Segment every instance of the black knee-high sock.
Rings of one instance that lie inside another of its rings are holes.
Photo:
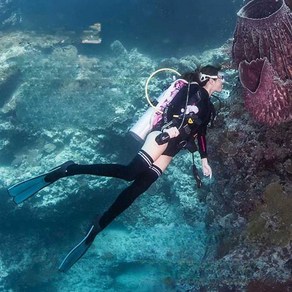
[[[129,181],[134,180],[141,173],[147,169],[152,165],[153,161],[151,157],[144,151],[140,150],[133,160],[127,165],[115,164],[102,164],[82,165],[74,164],[69,166],[66,173],[66,176],[71,176],[79,174],[87,174],[101,176],[113,177],[123,179]]]
[[[130,186],[123,190],[115,201],[105,213],[100,217],[99,221],[99,225],[102,230],[109,224],[118,216],[132,204],[136,198],[147,190],[158,178],[162,173],[162,172],[157,166],[153,165],[147,169],[147,170],[140,174]]]

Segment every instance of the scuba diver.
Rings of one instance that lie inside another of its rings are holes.
[[[43,188],[62,178],[82,174],[111,177],[133,182],[120,193],[111,206],[102,214],[95,217],[86,235],[66,256],[59,267],[60,271],[65,272],[71,268],[84,254],[92,244],[96,236],[124,211],[143,193],[154,183],[165,170],[175,155],[182,149],[192,149],[196,152],[195,140],[197,140],[201,160],[203,175],[211,178],[212,171],[207,158],[206,132],[208,124],[212,118],[214,107],[210,99],[211,95],[215,92],[222,92],[224,76],[218,67],[208,65],[193,72],[184,74],[180,80],[184,80],[184,84],[163,111],[161,118],[146,137],[145,141],[141,149],[128,165],[112,164],[102,164],[80,165],[70,161],[66,162],[47,173],[15,185],[8,189],[9,195],[13,197],[15,203],[19,204]]]

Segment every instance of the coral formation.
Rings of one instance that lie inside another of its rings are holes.
[[[287,159],[284,163],[284,167],[287,172],[287,173],[292,174],[292,160],[291,159]]]
[[[236,139],[233,138],[235,137],[230,136],[230,132],[227,132],[226,135],[226,137],[220,139],[222,139],[221,147],[220,148],[222,152],[226,154],[231,156],[235,156],[238,152],[238,145],[236,145]]]
[[[94,23],[93,25],[89,26],[89,28],[88,29],[83,31],[82,42],[82,43],[89,44],[100,44],[102,40],[99,35],[99,34],[101,31],[101,24],[99,23]]]
[[[20,75],[20,71],[17,67],[12,65],[13,66],[1,67],[0,70],[0,109],[2,108],[4,104],[8,102],[11,97],[12,94],[16,88],[18,84]]]
[[[292,11],[292,0],[285,0],[285,2],[289,7]]]
[[[292,80],[288,80],[284,81],[278,77],[276,72],[271,64],[266,57],[263,58],[254,60],[248,63],[247,61],[242,61],[239,65],[239,73],[241,82],[245,90],[245,103],[246,107],[258,121],[271,125],[292,119],[292,103],[291,99],[292,93]]]
[[[291,120],[292,118],[292,14],[289,8],[283,0],[278,1],[272,0],[254,0],[247,3],[238,13],[238,19],[233,42],[232,52],[233,62],[239,69],[240,80],[244,88],[244,97],[247,109],[251,112],[253,116],[257,121],[271,125]]]
[[[22,19],[21,14],[18,8],[18,4],[19,4],[17,0],[0,0],[0,26],[2,29],[8,27],[16,26],[16,25],[20,24]]]
[[[265,245],[278,245],[285,246],[292,240],[292,232],[291,228],[292,220],[291,212],[292,206],[292,197],[284,192],[283,187],[277,182],[271,183],[265,188],[263,199],[264,203],[257,207],[255,211],[251,213],[247,228],[247,236],[252,241],[259,241]]]
[[[291,291],[292,287],[292,281],[282,282],[284,283],[278,282],[274,282],[270,280],[266,280],[264,281],[252,281],[248,284],[247,289],[246,291],[249,292],[259,291],[266,292],[275,291],[275,292],[279,291],[283,292],[287,292]]]

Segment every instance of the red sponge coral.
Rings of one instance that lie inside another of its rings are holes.
[[[238,18],[232,50],[233,62],[239,68],[240,80],[245,89],[244,94],[245,102],[248,109],[256,120],[270,125],[292,120],[292,14],[289,8],[283,0],[254,0],[247,3],[238,13]]]

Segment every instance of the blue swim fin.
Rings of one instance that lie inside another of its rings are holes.
[[[8,193],[13,199],[16,204],[20,204],[21,203],[45,187],[51,184],[60,178],[66,176],[66,170],[68,166],[74,164],[74,162],[72,161],[68,161],[63,164],[49,171],[49,172],[33,178],[16,184],[8,188]]]
[[[44,174],[28,180],[14,185],[9,188],[8,187],[8,192],[11,197],[13,197],[13,201],[17,204],[21,203],[42,189],[52,183],[50,182],[46,182],[44,178],[48,174]]]
[[[66,272],[84,255],[93,242],[96,236],[100,231],[99,227],[93,224],[84,238],[69,252],[60,265],[58,269],[61,272]]]

